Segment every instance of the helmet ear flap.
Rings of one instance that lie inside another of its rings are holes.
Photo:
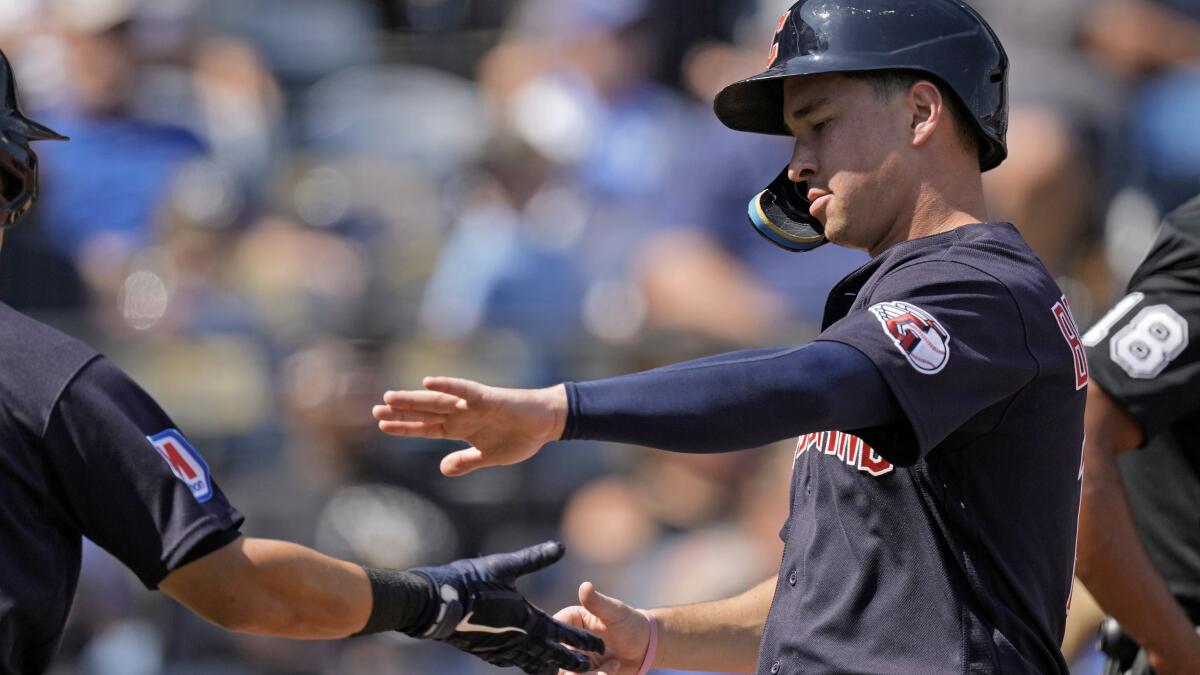
[[[30,146],[30,140],[68,140],[59,134],[42,125],[27,119],[18,112],[6,117],[7,126],[0,127],[0,229],[17,225],[38,199],[39,188],[37,155]]]
[[[38,195],[37,157],[23,139],[19,142],[6,135],[0,135],[0,212],[0,228],[7,228],[17,224],[32,207]]]
[[[38,195],[37,156],[29,145],[31,141],[52,140],[68,140],[68,138],[39,123],[28,118],[20,111],[15,77],[12,66],[0,51],[0,94],[4,95],[0,106],[0,179],[4,180],[0,188],[0,228],[10,227],[20,221],[33,205]]]
[[[807,198],[807,184],[791,182],[786,166],[769,186],[750,200],[748,214],[751,224],[759,234],[775,245],[792,252],[810,251],[826,243],[822,225],[809,211],[811,203]]]

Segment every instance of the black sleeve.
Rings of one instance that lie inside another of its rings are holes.
[[[44,436],[48,459],[67,511],[82,534],[104,548],[130,568],[148,588],[153,588],[175,568],[234,539],[243,520],[212,481],[208,466],[151,397],[108,361],[100,357],[84,367],[64,390],[50,416]]]
[[[1194,339],[1200,328],[1200,287],[1198,293],[1186,294],[1150,291],[1134,291],[1121,301],[1084,336],[1092,378],[1139,421],[1147,438],[1157,435],[1182,417],[1200,410],[1200,394],[1196,391],[1200,378],[1200,348]]]
[[[728,451],[750,448],[809,432],[838,429],[846,431],[893,422],[900,419],[898,407],[873,364],[855,349],[831,343],[819,343],[797,348],[735,352],[610,379],[567,384],[569,413],[564,439],[594,439],[631,443],[669,450],[695,453]]]
[[[1039,368],[1027,345],[1024,322],[1015,299],[1003,284],[986,274],[961,263],[940,260],[918,263],[889,272],[870,294],[871,306],[855,310],[823,331],[816,339],[840,342],[856,348],[872,361],[889,386],[911,427],[911,434],[892,434],[885,443],[877,433],[863,437],[891,462],[902,465],[915,462],[982,411],[1014,395],[1033,379]]]
[[[1200,347],[1196,341],[1200,328],[1200,240],[1180,229],[1184,227],[1194,231],[1200,228],[1200,198],[1168,216],[1152,248],[1134,275],[1126,296],[1083,335],[1092,378],[1139,421],[1147,438],[1156,435],[1184,416],[1200,411],[1200,396],[1196,393],[1200,379]]]

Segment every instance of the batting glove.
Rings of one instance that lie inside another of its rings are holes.
[[[515,587],[515,579],[547,567],[564,557],[565,549],[561,543],[552,541],[513,552],[457,561],[441,566],[415,568],[409,571],[423,576],[430,581],[440,604],[432,624],[423,630],[410,632],[411,636],[443,641],[495,665],[505,667],[514,666],[534,675],[554,675],[560,669],[583,673],[592,668],[592,662],[585,654],[570,650],[566,646],[597,654],[605,652],[605,645],[601,639],[581,629],[558,622],[527,601]]]

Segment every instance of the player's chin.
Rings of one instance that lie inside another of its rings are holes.
[[[852,238],[845,225],[845,220],[832,214],[827,214],[824,219],[823,226],[823,233],[826,239],[832,243],[844,246],[852,246]]]

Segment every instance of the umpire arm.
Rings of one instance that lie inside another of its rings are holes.
[[[160,583],[160,588],[204,618],[228,630],[300,639],[328,639],[396,630],[417,638],[442,641],[500,667],[514,666],[534,675],[563,670],[581,672],[592,669],[592,662],[585,652],[600,653],[606,649],[603,640],[577,627],[557,622],[527,601],[514,585],[519,578],[550,566],[563,557],[565,550],[559,542],[547,542],[510,553],[501,553],[406,571],[363,568],[288,542],[241,538],[176,570]]]
[[[333,639],[345,637],[360,631],[366,624],[372,608],[372,592],[366,572],[362,567],[326,556],[306,547],[286,542],[240,537],[231,543],[172,572],[159,585],[163,591],[205,619],[227,630],[302,639]]]
[[[1152,664],[1159,674],[1186,672],[1200,662],[1200,642],[1188,618],[1173,597],[1145,551],[1135,527],[1116,460],[1118,456],[1143,444],[1143,432],[1138,422],[1094,381],[1089,384],[1085,425],[1086,436],[1078,550],[1078,576],[1104,610],[1114,616],[1147,651]]]

